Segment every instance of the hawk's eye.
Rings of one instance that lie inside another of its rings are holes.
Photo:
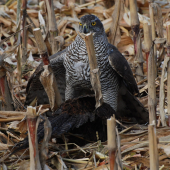
[[[96,25],[96,22],[92,22],[91,25],[94,26]]]
[[[82,26],[82,24],[83,23],[79,22],[79,25]]]

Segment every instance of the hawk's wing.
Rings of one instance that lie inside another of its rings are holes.
[[[123,79],[123,81],[128,90],[133,94],[140,92],[138,90],[138,88],[132,72],[130,67],[127,61],[124,56],[120,53],[116,47],[110,44],[109,45],[110,53],[109,58],[109,62],[112,67]]]
[[[58,53],[51,56],[50,59],[50,64],[52,68],[54,74],[57,81],[57,85],[61,96],[62,100],[65,101],[65,96],[66,80],[66,72],[63,62],[64,64],[64,57],[65,59],[67,49],[64,50]]]
[[[39,79],[41,74],[44,70],[43,65],[45,64],[41,63],[37,68],[30,78],[28,82],[26,90],[27,94],[25,105],[29,105],[36,97],[37,99],[38,106],[40,104],[48,104],[49,102],[48,97],[46,93],[42,84],[41,83],[40,79]],[[65,93],[64,95],[66,83],[65,82],[65,69],[63,63],[64,58],[66,51],[66,49],[53,55],[49,57],[51,66],[55,75],[57,82],[58,87],[63,101],[65,100]]]
[[[118,50],[117,48],[110,44],[109,43],[110,51],[109,60],[110,64],[115,71],[122,77],[122,82],[121,80],[118,96],[118,101],[117,114],[116,112],[117,117],[125,117],[123,116],[131,117],[135,117],[137,121],[141,123],[145,123],[149,121],[149,114],[148,112],[140,102],[133,94],[136,93],[138,93],[138,88],[132,72],[130,67],[127,61],[124,57]]]

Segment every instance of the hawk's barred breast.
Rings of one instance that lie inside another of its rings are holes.
[[[89,89],[91,88],[90,75],[90,70],[87,51],[85,43],[85,41],[78,35],[75,40],[68,48],[66,53],[66,57],[64,59],[64,65],[66,69],[66,89],[65,98],[68,99],[73,98],[74,93],[71,93],[71,89],[72,87],[76,88],[80,90],[85,88]],[[112,68],[109,63],[108,56],[109,58],[109,53],[108,42],[105,33],[103,36],[97,37],[94,38],[94,46],[98,64],[98,66],[100,70],[100,78],[103,97],[105,102],[109,104],[116,110],[117,108],[117,95],[119,87],[119,83],[118,79],[117,74]]]

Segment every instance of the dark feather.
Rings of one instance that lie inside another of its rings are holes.
[[[123,78],[124,82],[124,83],[128,89],[132,94],[139,93],[137,85],[132,72],[130,67],[127,61],[124,56],[120,53],[116,47],[110,44],[109,43],[110,53],[109,60],[110,64],[115,71]]]
[[[40,79],[39,78],[44,69],[43,67],[43,63],[41,63],[37,68],[30,78],[27,85],[26,92],[27,94],[25,104],[26,106],[30,104],[36,97],[37,99],[37,103],[38,105],[43,104],[48,104],[49,102],[47,95],[42,84],[41,83]]]
[[[114,110],[109,105],[105,103],[101,106],[99,108],[95,109],[95,97],[93,96],[82,96],[84,97],[75,98],[77,99],[68,100],[60,106],[60,108],[55,111],[54,115],[50,117],[49,118],[52,128],[52,136],[56,137],[62,134],[70,131],[74,132],[74,128],[76,133],[77,132],[86,131],[84,135],[88,136],[88,140],[94,140],[95,134],[96,131],[100,131],[101,135],[99,136],[103,136],[102,133],[102,121],[105,120],[115,114]],[[12,151],[12,155],[13,154],[17,152],[22,149],[24,149],[28,147],[28,138],[25,138],[24,140],[16,144],[14,151]],[[43,139],[44,135],[43,121],[39,125],[37,133],[37,138],[39,142]],[[87,129],[91,129],[91,133],[89,136]],[[105,134],[103,139],[107,140],[106,139],[106,134]],[[78,130],[76,129],[79,128]],[[93,130],[93,135],[92,133]]]
[[[137,122],[140,123],[145,123],[149,122],[149,115],[148,111],[144,107],[134,95],[135,93],[139,93],[137,85],[130,67],[127,61],[124,56],[120,53],[116,47],[110,44],[110,53],[109,60],[110,64],[112,67],[122,78],[119,90],[118,101],[118,106],[117,110],[116,115],[117,118],[121,118],[125,116],[128,117],[135,117]]]
[[[25,105],[29,105],[36,97],[37,99],[37,105],[44,104],[48,104],[49,102],[48,97],[46,93],[42,84],[41,83],[40,78],[39,80],[41,73],[44,71],[43,64],[44,66],[43,61],[36,69],[35,71],[30,78],[28,82],[26,90],[27,94]],[[64,93],[65,91],[65,69],[63,65],[62,56],[65,52],[67,50],[63,50],[63,51],[57,53],[49,57],[51,66],[55,75],[57,82],[58,87],[62,98],[64,102],[65,95]]]
[[[136,97],[132,94],[129,91],[126,87],[124,83],[122,81],[122,84],[120,86],[118,98],[118,106],[116,114],[117,119],[118,118],[126,117],[135,118],[136,120],[136,122],[140,123],[144,123],[144,124],[149,122],[149,115],[148,110],[144,108],[144,107]]]

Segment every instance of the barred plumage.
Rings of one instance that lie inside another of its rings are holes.
[[[85,41],[78,35],[73,43],[67,48],[66,52],[62,54],[61,58],[63,58],[63,63],[66,70],[66,83],[65,100],[67,100],[81,95],[81,93],[75,93],[78,91],[82,91],[86,89],[88,90],[92,88],[91,86],[90,79],[90,71],[88,57]],[[105,34],[105,32],[103,32],[103,34],[99,36],[94,37],[94,44],[97,60],[101,75],[100,76],[101,85],[104,102],[105,102],[111,105],[116,112],[117,109],[117,100],[119,85],[117,74],[110,65],[108,59],[110,50],[108,44],[107,38]],[[53,62],[53,60],[51,60],[51,64],[56,63],[55,58]]]

